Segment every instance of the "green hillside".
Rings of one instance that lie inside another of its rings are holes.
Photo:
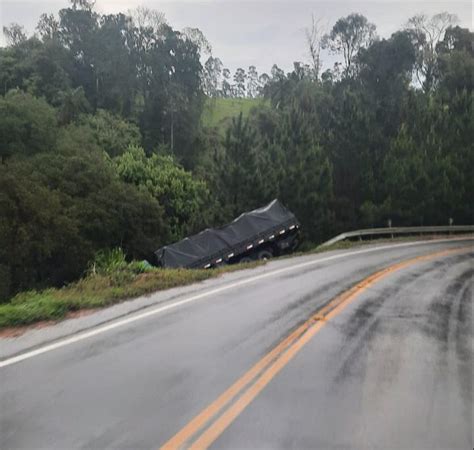
[[[251,98],[208,98],[205,105],[202,120],[203,125],[207,127],[222,127],[231,121],[232,118],[237,116],[242,112],[244,117],[249,115],[251,109],[261,104],[265,101],[260,98],[253,99]]]

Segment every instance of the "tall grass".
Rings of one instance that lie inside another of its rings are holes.
[[[107,275],[118,271],[123,270],[127,267],[127,263],[125,254],[121,248],[114,248],[114,249],[99,251],[96,255],[93,261],[89,264],[88,271],[89,275]]]
[[[125,255],[121,249],[114,249],[109,251],[98,253],[89,266],[87,274],[83,279],[59,289],[54,288],[41,291],[29,291],[18,294],[8,302],[0,305],[0,328],[32,324],[39,321],[50,320],[60,320],[72,312],[84,309],[92,309],[105,307],[127,299],[174,287],[187,285],[218,276],[225,272],[254,267],[263,262],[256,262],[247,264],[226,266],[218,269],[209,270],[171,269],[162,269],[151,267],[148,263],[136,261],[127,264]]]

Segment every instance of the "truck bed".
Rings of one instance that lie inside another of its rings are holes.
[[[224,263],[237,262],[240,257],[251,254],[259,249],[270,248],[282,239],[286,239],[291,235],[296,234],[299,227],[299,223],[294,214],[282,205],[276,198],[266,206],[242,214],[226,226],[214,229],[210,228],[173,244],[161,248],[155,252],[158,265],[162,267],[176,268],[180,267],[187,268],[207,268]]]

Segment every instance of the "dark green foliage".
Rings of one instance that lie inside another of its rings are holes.
[[[14,155],[21,156],[32,155],[41,151],[47,151],[52,149],[55,144],[56,135],[55,130],[57,121],[55,111],[47,102],[20,91],[11,91],[4,97],[0,97],[0,162],[5,162],[6,159]]]
[[[116,169],[121,179],[127,183],[137,186],[141,191],[150,193],[163,207],[166,215],[171,239],[177,240],[189,233],[197,231],[208,223],[211,212],[209,206],[210,195],[205,182],[195,179],[191,173],[187,172],[181,167],[177,165],[171,156],[152,155],[148,158],[142,148],[130,146],[123,155],[115,160]]]
[[[132,186],[121,183],[112,166],[101,153],[84,151],[63,155],[59,149],[54,153],[42,153],[28,160],[12,160],[0,167],[0,207],[2,214],[0,221],[0,261],[8,267],[9,277],[3,276],[4,287],[8,281],[10,291],[15,292],[26,288],[60,284],[75,279],[83,273],[89,261],[97,250],[121,245],[131,258],[148,258],[154,249],[169,238],[163,216],[163,210],[147,192],[142,192]]]
[[[234,118],[231,125],[228,129],[223,145],[225,150],[224,157],[220,162],[219,181],[219,190],[222,204],[226,209],[226,213],[229,219],[235,217],[245,210],[256,208],[266,201],[265,196],[265,185],[268,180],[266,171],[271,171],[271,167],[266,167],[259,155],[256,143],[256,130],[250,126],[249,119],[244,119],[241,112],[237,119]]]
[[[368,21],[366,17],[360,14],[353,13],[345,17],[341,18],[337,20],[330,32],[324,39],[323,44],[334,52],[342,54],[344,61],[344,72],[346,76],[351,76],[355,73],[353,65],[354,61],[357,56],[358,52],[369,46],[372,42],[375,36],[375,32],[376,26]]]
[[[4,268],[0,290],[4,295],[34,286],[44,286],[79,275],[82,269],[77,258],[78,254],[88,250],[81,249],[81,240],[78,234],[78,223],[62,211],[60,193],[53,191],[31,179],[28,174],[9,164],[0,166],[0,209],[2,213],[0,217],[0,259]]]
[[[93,115],[82,115],[78,121],[78,124],[90,128],[98,146],[110,156],[113,157],[121,155],[131,146],[138,146],[141,142],[141,137],[139,129],[135,124],[128,122],[120,117],[103,110],[99,110]]]
[[[140,116],[140,123],[146,149],[154,149],[160,144],[166,144],[172,153],[185,163],[192,157],[192,142],[197,133],[197,129],[204,103],[200,78],[202,69],[199,59],[199,51],[198,46],[182,35],[167,26],[163,26],[159,37],[153,37],[153,45],[139,48],[137,53],[139,68],[139,85],[144,108]],[[136,39],[143,39],[143,34],[147,35],[148,30],[138,29]]]

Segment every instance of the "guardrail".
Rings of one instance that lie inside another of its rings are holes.
[[[439,233],[443,234],[460,233],[474,233],[474,225],[451,225],[447,226],[428,226],[398,227],[389,227],[368,229],[364,229],[343,233],[323,243],[318,247],[325,247],[340,241],[351,238],[357,238],[362,239],[362,237],[375,236],[389,236],[409,234],[421,234]]]

